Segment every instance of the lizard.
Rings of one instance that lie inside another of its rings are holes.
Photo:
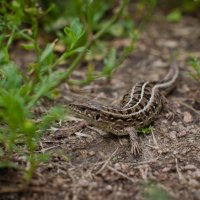
[[[102,133],[110,134],[111,133],[120,136],[129,135],[131,144],[131,153],[135,155],[135,156],[141,154],[142,150],[141,146],[138,140],[137,129],[142,128],[152,123],[158,116],[162,109],[166,101],[165,97],[174,87],[177,80],[179,76],[179,68],[177,62],[173,61],[171,64],[168,74],[160,81],[153,81],[139,82],[133,85],[131,89],[124,95],[121,101],[119,106],[107,106],[100,103],[91,100],[83,101],[78,101],[72,102],[68,104],[69,109],[77,115],[96,127],[103,131]]]

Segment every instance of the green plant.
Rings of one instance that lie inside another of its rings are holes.
[[[172,10],[178,10],[182,13],[193,13],[198,12],[198,10],[200,6],[200,1],[198,0],[184,0],[180,1],[166,0],[168,1],[164,0],[160,2],[160,6],[161,4],[164,5],[166,8],[170,8]]]
[[[35,152],[38,146],[38,143],[40,139],[50,125],[50,124],[64,116],[64,110],[60,107],[54,107],[49,110],[44,116],[38,116],[34,113],[32,96],[36,95],[41,90],[37,90],[37,84],[31,87],[29,80],[24,79],[23,75],[16,65],[11,61],[5,63],[1,63],[1,69],[0,92],[1,92],[0,99],[0,116],[1,120],[0,137],[0,142],[4,150],[4,154],[1,158],[0,166],[8,165],[9,167],[12,160],[12,156],[14,152],[26,156],[27,160],[29,163],[29,167],[27,171],[28,177],[30,178],[35,168],[38,163],[46,158],[46,155],[42,154],[36,154]],[[23,142],[24,146],[17,145]],[[37,123],[36,118],[39,117],[40,119]],[[44,83],[42,87],[48,87]]]
[[[139,127],[138,132],[144,134],[148,134],[155,129],[151,126],[148,127],[140,128]]]
[[[200,6],[200,1],[198,0],[184,0],[180,1],[166,0],[168,1],[164,0],[158,3],[159,6],[164,8],[164,12],[166,10],[168,10],[169,13],[168,14],[166,17],[166,19],[167,21],[175,23],[181,21],[183,16],[183,15],[188,14],[193,15],[197,15],[198,17],[198,13]]]
[[[194,57],[190,58],[189,64],[191,65],[191,66],[195,71],[195,73],[189,73],[190,76],[199,83],[200,83],[200,63],[199,59],[198,59]]]
[[[47,23],[43,16],[48,16],[52,12],[56,5],[51,3],[46,7],[41,7],[43,2],[39,0],[14,0],[10,1],[2,0],[0,3],[0,29],[2,33],[0,36],[0,116],[1,120],[0,131],[0,167],[11,166],[20,167],[13,160],[13,155],[23,156],[26,158],[27,166],[26,177],[30,180],[36,167],[40,162],[44,162],[48,159],[48,155],[43,153],[40,154],[36,153],[37,148],[42,136],[46,133],[48,127],[57,120],[65,116],[65,110],[60,106],[49,108],[48,112],[39,115],[34,111],[38,106],[41,99],[47,97],[50,99],[54,98],[53,93],[62,82],[67,81],[74,84],[85,84],[103,76],[107,76],[110,79],[113,73],[120,65],[128,54],[134,49],[138,34],[133,27],[127,12],[128,0],[123,0],[116,9],[111,17],[106,16],[106,12],[112,9],[111,3],[107,4],[100,1],[88,1],[84,4],[79,1],[70,1],[66,2],[78,6],[70,8],[78,8],[79,11],[67,18],[67,24],[61,26],[65,31],[57,30],[57,34],[58,38],[53,37],[53,43],[45,40],[46,45],[39,43],[42,33],[48,34],[45,30],[40,28],[42,23]],[[110,51],[104,44],[110,35],[114,36],[112,29],[113,26],[121,27],[121,32],[117,36],[125,36],[128,30],[132,32],[131,37],[131,44],[123,50],[120,56],[116,59],[116,52],[112,47]],[[16,45],[15,41],[20,41],[20,47],[31,52],[36,57],[33,62],[24,64],[25,66],[17,65],[11,58],[10,49]],[[97,73],[90,63],[94,56],[87,60],[86,56],[91,49],[95,49],[99,44],[103,46],[102,52],[109,52],[104,62],[104,67]],[[70,79],[72,73],[84,59],[88,61],[88,68],[85,80],[78,81]],[[58,55],[55,50],[56,43],[60,43],[65,46],[65,50]],[[67,68],[59,67],[62,63],[66,64]],[[100,5],[101,9],[96,8]],[[54,29],[49,28],[49,31]]]
[[[173,22],[177,22],[181,21],[182,17],[182,15],[180,11],[181,10],[176,10],[172,11],[169,15],[167,15],[166,19],[168,20],[166,21]]]

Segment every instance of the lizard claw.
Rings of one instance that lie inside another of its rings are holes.
[[[133,142],[135,143],[131,143],[131,153],[135,156],[137,156],[141,154],[142,152],[142,148],[140,147],[138,142]]]
[[[137,156],[141,154],[142,150],[142,149],[139,142],[138,141],[137,137],[137,133],[135,129],[136,128],[131,127],[127,127],[125,130],[129,135],[130,136],[131,148],[131,153],[135,156]]]
[[[166,115],[167,119],[167,120],[172,121],[173,121],[175,117],[175,113],[171,112]]]

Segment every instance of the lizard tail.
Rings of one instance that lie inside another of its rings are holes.
[[[165,79],[163,79],[156,84],[158,88],[162,88],[162,90],[164,93],[166,95],[172,91],[176,84],[175,83],[177,82],[179,75],[179,69],[178,64],[176,60],[172,60],[174,61],[172,62],[168,73],[164,78]]]

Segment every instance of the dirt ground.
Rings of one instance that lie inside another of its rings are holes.
[[[177,114],[173,120],[168,120],[168,116],[169,112],[163,111],[153,125],[154,128],[151,133],[145,134],[139,134],[140,141],[142,146],[143,152],[140,157],[133,157],[130,152],[130,145],[128,137],[109,136],[105,137],[100,136],[96,131],[89,128],[84,128],[70,135],[69,129],[77,126],[81,123],[80,119],[72,118],[68,121],[63,121],[53,126],[42,140],[40,151],[51,153],[52,157],[49,162],[38,167],[32,181],[28,187],[24,187],[21,181],[21,175],[17,173],[11,172],[0,176],[0,184],[2,187],[0,191],[0,199],[23,199],[38,200],[51,199],[49,200],[66,199],[95,199],[99,200],[104,199],[134,199],[138,200],[147,199],[165,199],[200,200],[200,95],[200,86],[188,76],[188,72],[192,69],[188,66],[188,56],[192,55],[200,57],[200,21],[191,17],[185,17],[181,22],[174,24],[161,21],[155,21],[148,23],[137,45],[137,49],[126,61],[123,65],[114,75],[109,85],[104,79],[96,81],[90,85],[81,88],[73,87],[72,89],[74,93],[81,94],[106,104],[114,104],[118,103],[121,97],[130,86],[138,81],[145,80],[157,80],[165,75],[168,69],[170,56],[175,48],[179,53],[178,62],[180,65],[181,76],[176,88],[168,97],[169,105],[174,109]],[[58,101],[64,103],[69,97],[69,87],[65,84],[61,87],[63,96]],[[118,40],[110,45],[120,46],[127,44],[129,40]],[[80,76],[82,72],[74,72],[74,76]]]

